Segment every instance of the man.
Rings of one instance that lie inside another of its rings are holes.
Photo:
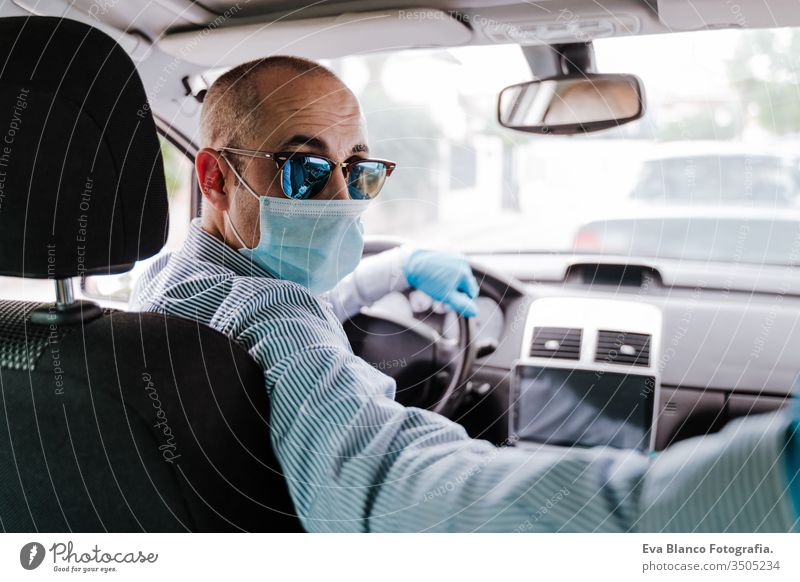
[[[354,355],[332,308],[318,297],[358,264],[362,245],[359,216],[393,169],[392,163],[369,158],[363,117],[356,98],[331,72],[310,61],[277,56],[239,66],[223,75],[207,92],[202,115],[202,148],[196,156],[196,168],[204,199],[203,218],[195,222],[183,249],[156,264],[143,278],[135,300],[140,308],[192,318],[221,331],[246,348],[262,368],[271,403],[271,439],[303,525],[310,531],[468,531],[791,530],[799,520],[789,492],[798,493],[798,454],[789,414],[770,414],[734,422],[718,435],[679,443],[654,459],[632,451],[543,447],[534,453],[469,439],[462,427],[428,411],[403,407],[394,401],[394,382]],[[450,302],[461,307],[476,291],[454,262],[411,252],[400,262],[411,286],[422,280],[416,261],[434,264],[421,272],[448,273],[431,287],[432,295],[459,298]]]

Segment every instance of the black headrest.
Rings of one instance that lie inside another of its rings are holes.
[[[102,32],[78,21],[45,17],[0,18],[0,226],[0,275],[64,278],[85,274],[109,274],[129,270],[135,261],[156,254],[166,241],[168,209],[165,179],[160,149],[146,94],[133,62],[114,40]]]

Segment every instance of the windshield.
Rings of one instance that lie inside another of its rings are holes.
[[[780,29],[764,31],[718,31],[595,40],[597,71],[635,73],[645,82],[648,110],[640,121],[592,135],[563,137],[531,135],[501,128],[496,121],[496,98],[502,87],[532,78],[521,49],[515,46],[486,46],[346,58],[329,63],[362,100],[374,155],[396,161],[399,167],[365,217],[366,233],[401,237],[417,244],[453,248],[467,252],[590,252],[702,260],[794,264],[800,259],[800,104],[791,57],[800,53],[800,30]]]

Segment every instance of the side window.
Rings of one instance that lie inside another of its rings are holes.
[[[179,248],[187,236],[189,225],[192,218],[191,211],[192,206],[191,201],[194,170],[192,162],[176,147],[165,138],[160,137],[161,148],[165,172],[169,203],[169,228],[168,239],[161,253],[168,252]],[[81,284],[81,295],[102,302],[111,302],[121,309],[128,301],[137,279],[157,257],[137,262],[131,271],[117,275],[86,277]]]
[[[178,248],[185,239],[191,219],[191,203],[193,176],[193,164],[183,153],[164,138],[160,138],[168,192],[170,219],[168,239],[163,252]],[[74,283],[76,295],[86,297],[121,309],[127,302],[136,279],[154,259],[137,262],[132,271],[118,275],[86,277],[81,283],[76,279]],[[0,299],[50,302],[54,300],[55,294],[53,282],[47,279],[0,277]]]
[[[187,235],[192,215],[192,185],[194,181],[194,167],[192,161],[180,150],[162,137],[160,138],[162,154],[164,160],[165,172],[169,201],[170,222],[168,238],[164,248],[167,251],[175,250],[182,245]]]

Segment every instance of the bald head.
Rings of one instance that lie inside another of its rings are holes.
[[[234,247],[253,247],[258,241],[258,202],[231,171],[231,166],[237,170],[257,196],[283,197],[276,165],[273,160],[229,153],[221,155],[218,148],[229,147],[275,153],[306,152],[320,155],[341,163],[356,157],[367,157],[366,130],[358,100],[333,72],[315,62],[300,58],[280,56],[262,59],[243,64],[225,73],[207,90],[201,115],[201,148],[196,157],[197,173],[203,195],[203,228]],[[343,173],[336,172],[318,199],[349,199]],[[229,227],[232,220],[243,240],[232,239]]]
[[[206,92],[201,113],[201,143],[203,147],[242,146],[256,136],[263,124],[264,116],[269,114],[270,97],[280,97],[282,93],[300,91],[305,93],[316,84],[321,91],[314,92],[319,99],[325,97],[324,90],[329,95],[339,93],[339,98],[355,99],[347,88],[331,70],[311,60],[289,56],[274,56],[248,62],[231,69],[219,77]]]

